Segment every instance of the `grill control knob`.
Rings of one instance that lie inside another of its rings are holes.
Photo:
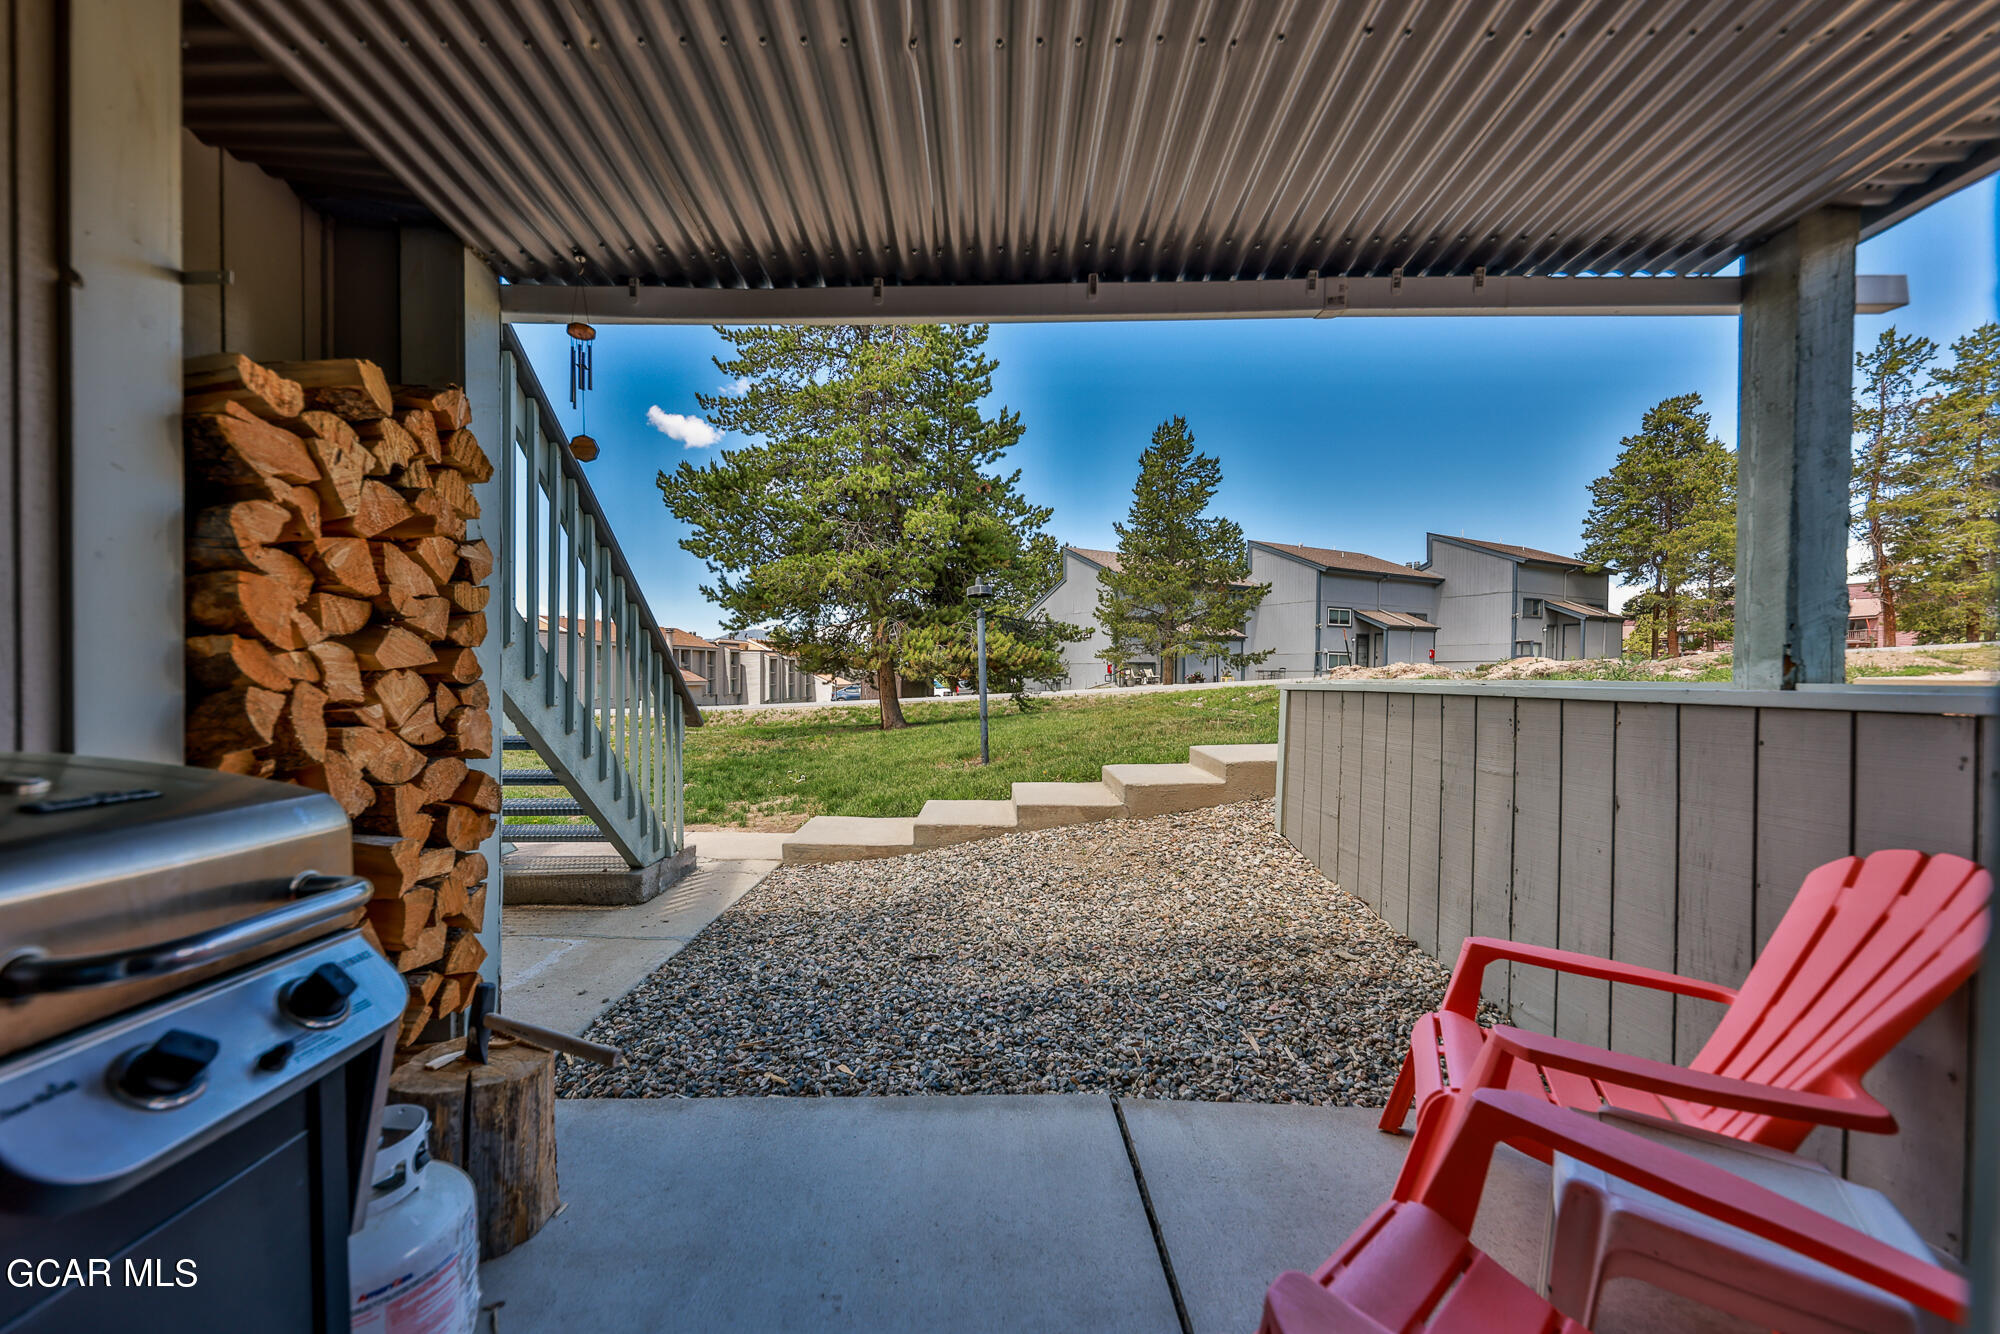
[[[126,1100],[150,1109],[161,1110],[185,1104],[200,1093],[206,1084],[205,1072],[220,1050],[216,1040],[179,1029],[168,1031],[152,1044],[129,1053],[114,1066],[111,1075],[111,1088]]]
[[[279,995],[280,1010],[291,1020],[307,1028],[325,1028],[335,1026],[347,1016],[350,1004],[349,997],[356,987],[355,979],[337,964],[324,963],[305,976],[286,985]]]

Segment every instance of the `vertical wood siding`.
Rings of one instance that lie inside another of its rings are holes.
[[[1447,964],[1470,933],[1552,945],[1735,985],[1748,971],[1810,869],[1841,856],[1900,846],[1995,859],[1979,838],[2000,777],[2000,726],[1991,716],[1857,711],[1853,709],[1738,706],[1705,691],[1699,702],[1617,701],[1481,691],[1419,694],[1361,687],[1288,693],[1283,831],[1321,870]],[[1970,986],[1919,1027],[1868,1080],[1905,1129],[1892,1137],[1815,1132],[1801,1151],[1891,1196],[1932,1243],[1962,1254],[1970,1143]],[[1523,1027],[1685,1065],[1696,1056],[1719,1020],[1719,1006],[1520,966],[1490,969],[1485,993]]]
[[[58,152],[63,83],[57,71],[59,7],[35,0],[6,0],[0,8],[0,143],[6,144],[8,207],[0,210],[0,303],[9,315],[0,321],[0,750],[55,751],[66,748],[65,565],[61,483],[63,426],[59,387],[63,253]]]

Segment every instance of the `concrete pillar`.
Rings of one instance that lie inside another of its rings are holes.
[[[492,479],[473,488],[482,516],[468,523],[468,540],[485,537],[498,557],[491,582],[496,591],[487,612],[491,628],[479,655],[495,721],[495,753],[490,759],[467,761],[471,767],[498,775],[500,768],[501,699],[500,622],[506,611],[508,592],[503,573],[509,568],[502,546],[502,517],[506,511],[504,474],[500,469],[502,388],[499,372],[501,321],[497,280],[491,271],[449,233],[431,228],[403,227],[399,242],[400,381],[415,384],[457,383],[464,387],[473,411],[471,428],[497,466]],[[481,975],[498,981],[501,960],[500,925],[504,892],[498,832],[481,847],[489,862],[488,896],[481,941],[487,952]]]
[[[183,472],[180,422],[182,367],[182,263],[179,6],[159,0],[75,0],[67,6],[67,362],[65,390],[67,426],[67,748],[78,753],[179,764],[184,754]]]
[[[1844,682],[1855,270],[1859,216],[1852,208],[1827,208],[1808,214],[1746,255],[1741,327],[1736,612],[1733,678],[1747,687],[1792,689],[1801,684]]]

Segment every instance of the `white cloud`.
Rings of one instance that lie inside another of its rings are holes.
[[[747,391],[751,383],[748,377],[740,377],[721,386],[718,392],[723,395],[733,397],[740,396]]]
[[[656,404],[647,409],[646,419],[653,428],[673,439],[682,442],[684,448],[694,449],[712,447],[722,438],[722,433],[701,417],[667,412]]]

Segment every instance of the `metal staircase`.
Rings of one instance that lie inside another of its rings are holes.
[[[509,504],[502,523],[505,602],[500,609],[502,699],[511,734],[503,739],[506,756],[532,750],[545,767],[502,768],[505,788],[561,787],[567,796],[505,796],[502,813],[503,843],[605,840],[634,871],[676,857],[684,847],[681,758],[685,727],[701,725],[698,710],[578,462],[518,343],[507,330],[503,350],[503,467]],[[589,823],[518,823],[525,817],[585,817]]]

